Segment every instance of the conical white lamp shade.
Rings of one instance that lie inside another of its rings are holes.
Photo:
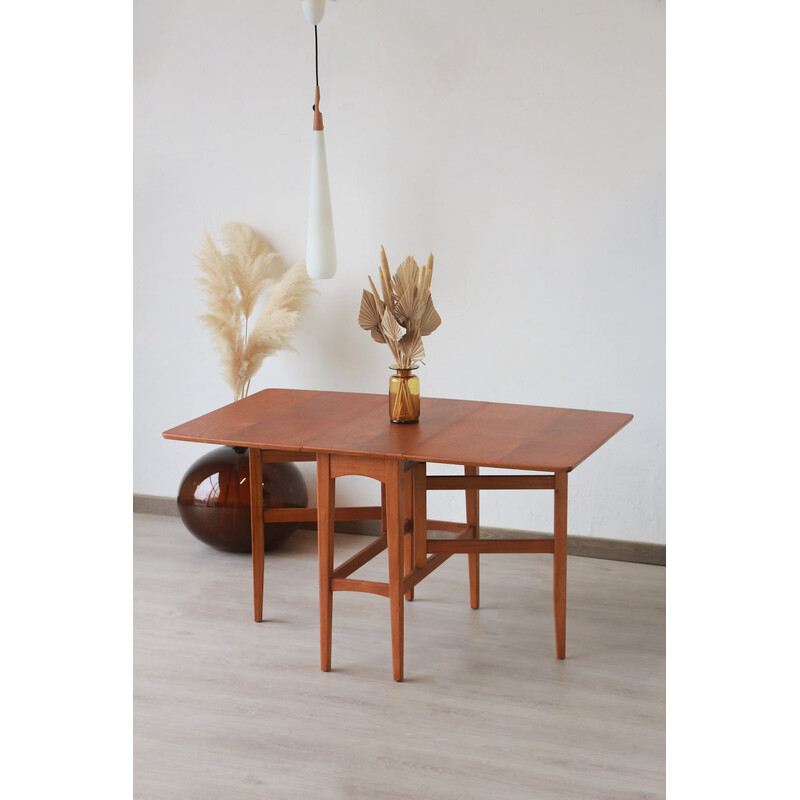
[[[324,130],[313,130],[308,230],[306,260],[307,272],[312,279],[329,279],[335,275],[337,263],[330,196],[324,135]]]
[[[316,25],[320,23],[325,13],[325,0],[301,0],[301,7],[307,19],[311,24]]]

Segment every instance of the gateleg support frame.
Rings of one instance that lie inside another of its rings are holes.
[[[373,457],[318,454],[317,469],[321,670],[331,670],[333,597],[336,591],[351,591],[374,594],[388,598],[390,602],[390,612],[393,676],[396,681],[402,681],[404,670],[404,600],[413,598],[414,587],[451,556],[447,553],[427,554],[427,530],[425,464]],[[335,480],[346,475],[361,475],[381,481],[383,534],[337,567],[334,560]],[[386,582],[356,579],[349,576],[388,549],[388,578]],[[457,540],[475,537],[474,527],[442,523],[457,532]]]
[[[269,450],[249,447],[249,485],[253,586],[254,621],[259,622],[263,621],[265,562],[264,523],[283,523],[287,522],[308,523],[318,521],[318,508],[263,508],[263,493],[262,466],[265,463],[302,462],[316,461],[316,455],[298,450]],[[335,508],[332,512],[336,521],[377,520],[382,519],[382,507],[377,506]]]
[[[333,591],[353,591],[377,594],[389,598],[393,672],[393,679],[403,681],[404,661],[404,596],[406,592],[404,571],[405,527],[403,516],[403,494],[405,462],[394,459],[366,456],[353,456],[319,453],[317,457],[318,535],[320,610],[320,636],[321,670],[331,670]],[[380,481],[385,488],[385,501],[382,516],[385,520],[385,533],[337,568],[334,567],[335,480],[346,475],[360,475]],[[349,575],[385,550],[388,550],[389,575],[387,583],[351,579]]]
[[[331,670],[333,597],[334,591],[355,591],[375,594],[389,598],[393,672],[396,682],[404,679],[404,599],[413,600],[414,588],[453,554],[468,554],[470,606],[476,610],[480,604],[480,555],[492,553],[548,553],[553,555],[553,595],[557,658],[565,659],[566,641],[567,497],[567,471],[546,475],[481,476],[476,466],[465,465],[463,476],[427,476],[427,464],[372,456],[317,454],[317,509],[264,509],[261,489],[261,464],[265,461],[311,461],[312,455],[297,451],[269,451],[254,449],[250,450],[251,513],[255,620],[263,620],[264,551],[263,522],[317,520],[318,539],[320,610],[320,661],[323,672]],[[554,491],[554,534],[552,539],[485,539],[480,537],[479,492],[486,489],[548,489]],[[336,520],[380,519],[384,533],[338,567],[334,566],[334,530]],[[363,475],[381,482],[381,507],[335,508],[335,479],[347,475]],[[427,494],[428,490],[465,490],[467,525],[427,519]],[[387,582],[353,579],[351,574],[387,549],[389,573]],[[428,529],[456,534],[450,539],[428,539]]]
[[[553,599],[556,652],[557,658],[564,659],[566,654],[567,525],[568,471],[563,471],[542,475],[502,475],[480,476],[477,467],[466,465],[464,476],[425,476],[425,465],[421,465],[421,474],[417,480],[425,485],[423,494],[429,490],[464,490],[466,494],[467,514],[467,535],[448,540],[427,539],[426,552],[435,555],[462,553],[468,554],[469,562],[470,603],[473,610],[479,607],[480,598],[479,575],[479,554],[498,553],[544,553],[553,555]],[[553,490],[554,494],[554,531],[552,539],[481,539],[479,517],[479,491],[503,489]],[[431,522],[427,526],[437,530],[448,530],[440,523]]]

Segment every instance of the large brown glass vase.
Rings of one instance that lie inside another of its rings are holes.
[[[247,448],[222,446],[215,449],[200,458],[188,469],[181,482],[178,497],[178,506],[181,519],[190,532],[201,541],[220,550],[238,552],[251,552],[249,484],[249,457]],[[294,463],[263,463],[263,509],[307,507],[308,499],[307,487],[300,471]],[[298,523],[283,522],[264,524],[265,550],[272,550],[281,545],[298,527]]]

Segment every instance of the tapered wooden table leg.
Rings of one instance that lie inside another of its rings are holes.
[[[426,568],[427,561],[427,502],[426,465],[423,461],[414,465],[412,469],[412,525],[414,540],[414,567],[418,569]]]
[[[409,574],[413,571],[415,563],[415,539],[413,531],[413,487],[412,470],[406,470],[403,474],[403,495],[404,499],[403,508],[404,544],[405,551],[404,555],[405,573]],[[412,587],[405,595],[406,600],[413,601],[414,597],[414,590]]]
[[[401,493],[403,489],[402,465],[397,460],[386,460],[386,494],[387,540],[389,575],[389,591],[393,670],[394,681],[403,681],[404,659],[404,560],[403,523]]]
[[[554,525],[553,589],[555,624],[556,652],[559,659],[565,659],[566,629],[566,599],[567,577],[567,496],[568,472],[555,472]]]
[[[468,554],[469,585],[470,591],[470,603],[472,610],[480,607],[480,557],[478,553]],[[479,508],[479,491],[475,489],[466,489],[466,521],[468,526],[473,526],[473,539],[480,539]],[[476,476],[480,473],[477,466],[464,466],[465,476]]]
[[[329,671],[331,667],[333,598],[331,584],[331,575],[334,565],[335,480],[331,478],[330,456],[326,454],[317,454],[317,510],[320,620],[320,663],[322,671]]]
[[[264,545],[264,520],[261,449],[250,447],[249,452],[249,475],[251,530],[251,542],[253,577],[254,618],[257,623],[263,620],[263,611],[264,563],[265,556]]]

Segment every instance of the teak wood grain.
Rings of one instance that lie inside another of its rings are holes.
[[[300,390],[268,389],[166,431],[164,437],[170,439],[298,452],[367,455],[412,461],[492,467],[543,472],[571,471],[629,422],[631,414],[422,397],[420,423],[413,425],[393,425],[389,421],[385,395]]]
[[[312,510],[264,511],[261,498],[261,461],[317,460],[317,508],[320,624],[320,661],[323,671],[331,670],[333,594],[337,591],[359,591],[389,598],[393,678],[403,680],[404,601],[414,599],[414,587],[454,553],[468,553],[470,607],[477,609],[480,603],[480,553],[553,553],[553,602],[557,658],[566,657],[567,475],[633,418],[628,414],[424,397],[419,424],[391,425],[385,395],[268,389],[164,432],[164,438],[249,447],[255,620],[262,620],[264,569],[263,521],[285,517],[312,518]],[[480,538],[479,491],[493,489],[553,490],[554,496],[554,540],[488,540]],[[334,562],[334,522],[347,517],[381,519],[384,535],[337,568]],[[335,509],[335,481],[344,475],[362,475],[381,482],[382,508]],[[428,521],[425,501],[428,490],[464,490],[467,524]],[[348,577],[385,549],[388,553],[388,581],[381,582]],[[462,464],[464,476],[427,476],[427,463]],[[480,466],[550,473],[530,476],[480,476]],[[457,532],[451,541],[428,540],[428,528]]]

